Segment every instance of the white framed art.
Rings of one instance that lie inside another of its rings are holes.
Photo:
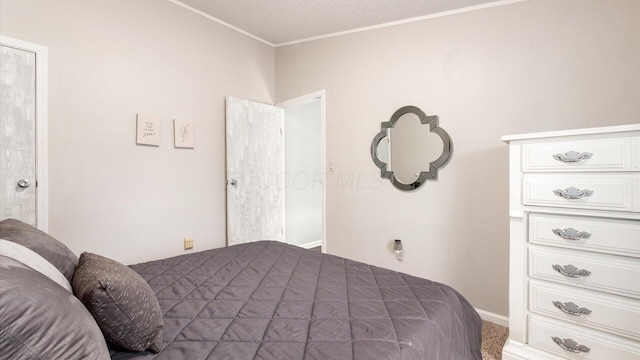
[[[138,113],[136,119],[137,123],[136,138],[136,144],[159,146],[160,144],[160,136],[161,122],[159,116]]]
[[[174,148],[195,148],[195,135],[194,122],[185,120],[174,119]]]

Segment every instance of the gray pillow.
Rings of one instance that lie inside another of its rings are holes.
[[[70,292],[40,273],[13,259],[0,255],[0,358],[21,360],[32,359],[106,360],[110,358],[105,340],[94,319],[79,300]]]
[[[80,257],[79,263],[73,281],[73,291],[95,318],[107,341],[116,346],[126,350],[139,351],[149,350],[153,352],[158,352],[162,349],[163,327],[162,313],[155,294],[148,284],[141,276],[131,269],[113,260],[94,254],[85,252]]]
[[[14,219],[6,219],[0,222],[0,238],[14,242],[26,247],[37,253],[47,260],[53,265],[71,282],[78,261],[78,257],[59,241],[42,231],[30,225]]]

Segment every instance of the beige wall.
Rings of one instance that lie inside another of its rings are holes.
[[[636,123],[640,118],[640,0],[532,0],[525,2],[278,48],[276,54],[276,100],[280,101],[326,88],[327,134],[327,161],[335,161],[336,172],[329,174],[327,200],[327,234],[328,250],[339,255],[425,277],[452,285],[467,297],[476,308],[504,315],[508,312],[508,218],[507,146],[499,140],[505,134]],[[439,179],[412,193],[399,192],[387,181],[382,182],[369,153],[370,142],[394,111],[405,105],[417,105],[429,115],[439,114],[441,126],[451,135],[454,150],[450,163],[440,172]],[[401,238],[406,248],[405,262],[397,262],[391,250],[391,240]]]
[[[0,0],[0,32],[4,35],[47,46],[49,54],[49,231],[69,246],[74,252],[93,251],[126,263],[182,254],[182,237],[193,236],[196,250],[225,246],[225,193],[224,96],[229,95],[270,103],[274,102],[274,49],[166,1],[150,0]],[[137,111],[162,116],[161,147],[135,146],[135,118]],[[197,146],[193,150],[173,149],[173,117],[195,121]]]

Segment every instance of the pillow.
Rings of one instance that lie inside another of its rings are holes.
[[[0,255],[6,256],[24,264],[44,275],[64,288],[71,293],[72,291],[71,285],[63,274],[49,262],[33,251],[19,244],[2,239],[0,239]]]
[[[71,282],[78,259],[76,255],[72,252],[63,244],[54,238],[32,226],[14,219],[7,219],[0,222],[0,238],[14,242],[26,247],[34,251],[47,260],[53,265]]]
[[[110,356],[104,337],[92,316],[75,296],[38,272],[15,260],[4,256],[0,256],[0,359],[38,359],[109,360]]]
[[[116,346],[126,350],[141,351],[148,349],[154,352],[159,352],[162,346],[163,330],[163,324],[162,313],[155,294],[148,284],[141,276],[131,269],[113,260],[94,254],[85,252],[80,257],[79,264],[73,279],[73,291],[95,318],[107,341]]]

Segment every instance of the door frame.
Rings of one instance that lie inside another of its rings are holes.
[[[320,136],[321,140],[320,148],[321,158],[320,160],[321,164],[322,184],[321,188],[322,194],[322,207],[321,211],[322,217],[322,227],[321,250],[323,253],[327,252],[326,233],[326,181],[327,177],[326,170],[326,94],[325,90],[321,90],[312,93],[277,103],[276,106],[286,110],[287,108],[301,105],[315,101],[320,101],[320,124],[321,132]],[[285,231],[285,243],[286,241],[286,229]],[[285,126],[285,135],[286,133],[286,124]]]
[[[36,176],[36,224],[38,229],[46,232],[48,229],[48,148],[47,135],[48,131],[47,104],[48,52],[47,47],[29,42],[2,35],[0,35],[0,44],[9,47],[33,53],[35,54],[36,62],[36,84],[35,88],[36,96],[36,166],[35,172]]]

